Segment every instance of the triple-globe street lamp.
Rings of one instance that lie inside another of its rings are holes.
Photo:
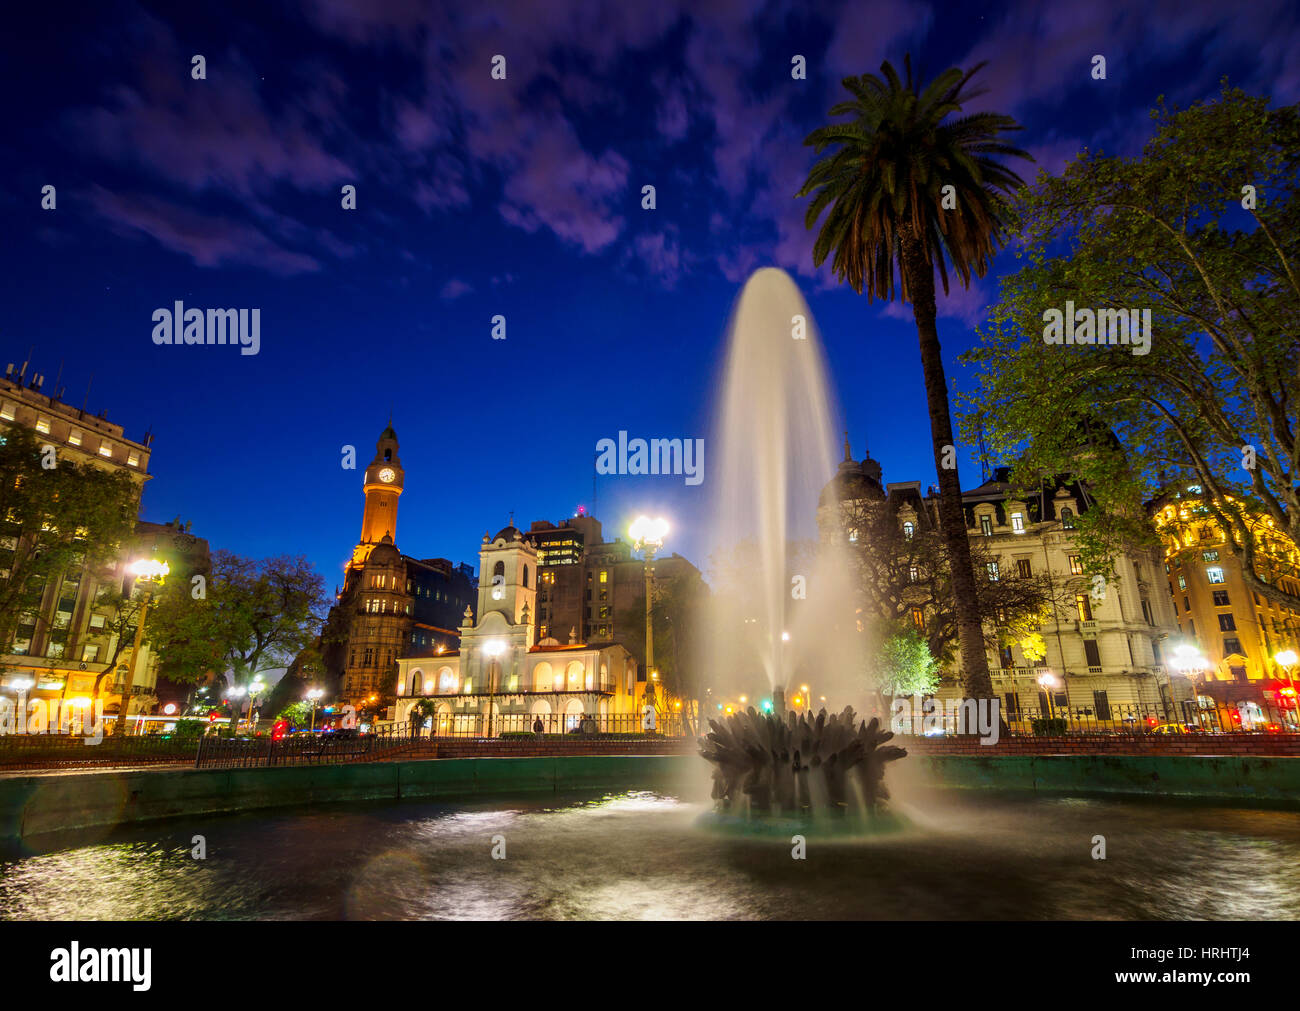
[[[642,514],[630,525],[629,534],[633,541],[634,550],[644,551],[645,604],[646,640],[645,649],[646,683],[644,704],[656,709],[655,683],[658,673],[654,670],[653,649],[652,608],[653,560],[656,553],[662,546],[669,528],[667,521],[661,518],[650,518]]]

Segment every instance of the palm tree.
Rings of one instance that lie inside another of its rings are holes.
[[[993,698],[954,453],[949,406],[936,319],[934,272],[937,266],[946,295],[949,289],[948,260],[962,285],[969,288],[971,275],[984,276],[995,250],[1003,244],[1008,214],[1007,196],[1024,182],[998,160],[997,156],[1031,157],[1001,140],[1001,133],[1022,129],[1010,116],[987,112],[959,116],[962,106],[980,93],[965,90],[982,63],[967,72],[953,67],[924,88],[913,79],[909,56],[905,60],[905,82],[889,62],[882,63],[883,81],[874,75],[845,78],[842,83],[853,97],[832,107],[829,115],[851,117],[815,130],[804,140],[820,157],[797,196],[814,195],[805,217],[809,230],[829,207],[813,249],[814,264],[819,267],[833,251],[832,269],[837,278],[871,299],[894,299],[896,264],[900,299],[911,303],[917,328],[940,492],[940,519],[951,562],[965,693],[972,698]]]
[[[436,706],[436,700],[429,698],[422,698],[415,702],[408,714],[411,736],[414,738],[419,736],[419,729],[426,719],[437,717]],[[436,723],[432,732],[436,735]]]

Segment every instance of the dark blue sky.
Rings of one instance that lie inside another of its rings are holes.
[[[92,13],[54,3],[7,15],[0,59],[6,142],[0,147],[0,339],[6,363],[27,358],[52,381],[61,361],[68,402],[79,405],[92,372],[90,403],[137,437],[156,432],[145,518],[185,517],[214,545],[253,555],[305,553],[334,585],[360,529],[360,472],[340,468],[341,446],[355,444],[363,468],[391,409],[407,473],[397,541],[406,553],[476,562],[479,537],[508,519],[559,518],[592,501],[592,451],[601,437],[707,437],[727,315],[745,275],[766,263],[789,269],[803,289],[823,335],[835,390],[858,457],[868,439],[889,480],[935,480],[911,309],[870,303],[813,272],[797,189],[811,160],[801,141],[840,96],[839,79],[911,53],[927,78],[950,65],[986,60],[984,106],[1013,113],[1026,128],[1017,140],[1051,171],[1083,147],[1135,154],[1150,130],[1149,109],[1161,93],[1180,105],[1216,94],[1220,78],[1289,103],[1300,97],[1300,17],[1287,0],[1024,3],[596,3],[589,0],[443,5],[391,0],[302,0],[296,3],[236,3],[178,12],[173,4],[103,3]],[[639,510],[666,512],[678,527],[668,546],[705,565],[705,485],[687,489],[680,478],[600,478],[598,514],[612,535]],[[194,307],[261,308],[261,353],[250,358],[229,347],[154,347],[151,314],[179,299]],[[941,332],[951,377],[996,286],[991,276],[942,305]],[[58,210],[40,210],[41,186],[57,186]],[[658,209],[641,210],[641,186],[656,185]],[[1092,55],[1107,56],[1107,80],[1090,78]],[[357,210],[340,208],[342,185],[357,186]],[[507,80],[491,80],[490,59],[507,56]],[[207,80],[190,79],[192,55],[207,58]],[[808,80],[790,79],[794,54],[807,58]],[[507,317],[507,340],[490,339],[493,315]],[[978,463],[964,455],[962,481],[978,483]]]

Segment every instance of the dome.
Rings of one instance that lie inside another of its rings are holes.
[[[881,467],[869,455],[859,464],[847,458],[840,464],[837,472],[822,490],[819,497],[819,506],[823,506],[836,502],[867,500],[881,501],[886,497],[881,481]]]
[[[521,533],[514,525],[509,525],[496,533],[492,539],[494,541],[498,539],[503,539],[509,542],[518,537],[523,538]]]
[[[400,562],[401,557],[394,545],[390,535],[385,534],[384,538],[370,552],[367,558],[367,564],[389,565]]]

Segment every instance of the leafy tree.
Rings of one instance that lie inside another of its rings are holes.
[[[889,503],[858,499],[840,502],[839,510],[844,529],[856,531],[856,538],[835,547],[844,553],[851,571],[852,586],[864,613],[887,629],[898,626],[918,608],[924,617],[924,639],[931,654],[943,665],[951,662],[960,639],[960,620],[946,539],[926,511],[917,516],[909,537]],[[976,574],[974,603],[981,622],[982,654],[1008,641],[1019,641],[1032,635],[1058,605],[1067,605],[1072,598],[1066,585],[1055,586],[1046,575],[1020,576],[1013,572],[1001,572],[993,579],[990,564],[994,559],[982,538],[969,547]]]
[[[651,616],[654,640],[654,662],[659,674],[659,682],[665,691],[682,700],[699,699],[700,688],[696,658],[706,619],[708,588],[695,572],[688,572],[669,578],[655,579]],[[618,616],[619,637],[624,646],[635,656],[645,657],[645,603],[642,595]]]
[[[38,622],[40,603],[48,582],[83,566],[92,572],[102,570],[115,560],[121,543],[133,533],[138,509],[139,489],[128,475],[60,458],[43,448],[30,429],[13,426],[0,431],[0,569],[6,573],[0,579],[0,652],[9,652],[24,616]]]
[[[976,96],[967,86],[982,64],[966,72],[953,67],[925,87],[913,80],[909,57],[905,62],[905,82],[889,62],[882,64],[883,81],[872,74],[842,80],[852,99],[831,107],[831,117],[848,116],[849,120],[818,128],[804,140],[820,155],[834,149],[814,165],[798,196],[814,195],[805,215],[810,230],[826,211],[812,254],[818,267],[831,255],[834,274],[858,293],[888,300],[896,293],[911,304],[917,328],[940,494],[940,516],[949,556],[967,695],[985,699],[993,695],[983,643],[975,580],[956,471],[947,389],[936,319],[934,272],[938,269],[945,293],[949,290],[947,260],[963,286],[969,286],[971,275],[983,276],[1005,233],[1005,196],[1023,183],[997,156],[1029,157],[1003,141],[1002,134],[1021,129],[1011,117],[990,112],[960,115],[964,104]]]
[[[326,603],[323,580],[304,557],[278,556],[261,560],[249,559],[221,550],[214,557],[205,597],[194,599],[189,583],[168,580],[150,608],[146,621],[147,636],[159,655],[160,671],[173,681],[192,683],[210,671],[228,676],[233,687],[247,686],[258,675],[287,667],[316,637]]]
[[[311,718],[312,705],[307,700],[300,700],[281,707],[276,716],[277,720],[282,719],[287,721],[294,727],[308,724]]]
[[[1076,522],[1086,570],[1105,574],[1111,559],[1129,543],[1155,543],[1144,503],[1164,492],[1201,485],[1205,513],[1219,524],[1252,592],[1285,608],[1300,609],[1300,596],[1288,591],[1278,576],[1297,573],[1294,545],[1300,542],[1300,367],[1300,199],[1300,106],[1278,108],[1225,84],[1219,98],[1177,112],[1160,103],[1152,114],[1157,130],[1138,158],[1119,158],[1084,152],[1058,177],[1043,176],[1017,200],[1013,222],[1024,245],[1025,266],[1005,280],[979,346],[964,358],[979,370],[979,388],[966,404],[965,430],[983,426],[993,452],[1018,461],[1015,478],[1030,485],[1042,474],[1072,473],[1085,481],[1097,500]],[[1064,311],[1067,299],[1077,307],[1150,311],[1150,346],[1048,346],[1044,341],[1048,310]],[[1290,540],[1271,539],[1252,530],[1261,520]]]
[[[145,603],[144,596],[123,594],[118,586],[110,585],[101,589],[96,598],[96,607],[107,612],[103,632],[111,637],[112,648],[104,658],[105,668],[96,677],[91,697],[98,697],[101,683],[114,672],[120,658],[125,651],[134,648],[134,642],[141,611]]]
[[[939,662],[931,653],[928,643],[912,625],[900,624],[882,640],[866,673],[868,688],[888,696],[931,695],[939,686]]]

